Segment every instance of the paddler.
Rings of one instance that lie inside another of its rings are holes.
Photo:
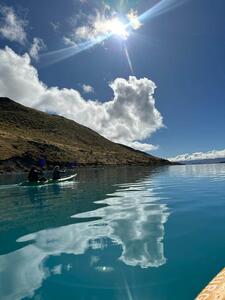
[[[61,178],[61,174],[66,172],[64,171],[66,170],[60,170],[60,167],[59,166],[55,166],[53,170],[52,178],[53,180],[57,180]]]
[[[40,181],[42,173],[42,172],[37,169],[37,168],[33,166],[30,170],[28,176],[28,181],[31,182],[36,182]]]

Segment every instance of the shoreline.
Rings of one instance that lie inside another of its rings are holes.
[[[97,169],[103,169],[108,168],[106,169],[125,168],[150,168],[152,169],[164,167],[175,166],[182,165],[180,164],[175,164],[155,165],[138,164],[134,165],[128,165],[123,164],[125,165],[84,165],[78,166],[74,168],[65,168],[66,170],[66,172],[71,173],[74,171],[82,170],[87,169],[92,169],[90,170]],[[5,171],[0,169],[0,176],[9,175],[24,175],[28,173],[30,171],[28,170],[21,170]],[[43,169],[42,168],[43,172],[49,173],[47,172],[52,172],[53,168],[49,168],[47,169]]]

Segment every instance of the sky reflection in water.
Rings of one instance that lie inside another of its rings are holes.
[[[193,181],[202,189],[202,182],[206,180],[211,184],[221,184],[224,180],[225,174],[223,166],[199,167],[194,166],[163,168],[154,170],[133,168],[112,170],[102,170],[80,171],[80,181],[71,185],[51,186],[43,188],[20,188],[16,185],[10,190],[5,186],[1,186],[0,193],[8,197],[9,203],[5,206],[4,202],[0,203],[0,220],[3,225],[0,235],[4,236],[4,229],[8,237],[12,232],[23,229],[24,234],[11,237],[10,246],[1,251],[0,262],[0,299],[19,299],[40,296],[36,299],[48,299],[41,296],[42,289],[53,282],[64,289],[71,285],[75,291],[79,287],[99,289],[125,289],[126,299],[131,299],[130,285],[127,274],[134,276],[133,284],[139,284],[148,285],[155,284],[151,277],[147,270],[157,270],[166,265],[167,259],[164,250],[164,240],[167,233],[165,225],[170,217],[170,213],[179,211],[181,203],[178,202],[184,185],[195,194],[196,188]],[[168,238],[168,253],[170,253],[171,242],[171,232]],[[181,201],[186,202],[185,193]],[[178,229],[173,234],[180,234]],[[144,279],[138,279],[147,274]],[[106,297],[98,295],[99,299]],[[89,299],[90,295],[82,298]],[[174,253],[177,249],[173,247]]]

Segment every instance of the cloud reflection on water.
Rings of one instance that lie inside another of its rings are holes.
[[[164,254],[162,241],[164,236],[164,224],[167,220],[169,213],[165,204],[158,203],[160,199],[155,196],[152,188],[143,188],[142,184],[134,185],[124,190],[122,189],[112,195],[113,195],[100,203],[108,204],[108,206],[97,210],[84,213],[79,215],[75,215],[74,217],[84,218],[101,217],[101,218],[90,225],[95,228],[94,233],[98,235],[91,237],[94,239],[106,236],[112,240],[116,244],[122,246],[122,253],[119,259],[129,266],[140,266],[141,268],[156,267],[163,265],[166,261]]]
[[[83,222],[51,229],[42,230],[38,232],[24,236],[18,239],[18,242],[32,242],[32,243],[18,250],[5,255],[0,256],[0,282],[2,286],[0,289],[0,298],[7,299],[20,299],[24,297],[32,297],[35,291],[41,286],[43,281],[48,277],[55,274],[55,269],[51,270],[45,266],[45,261],[51,256],[57,256],[64,254],[83,255],[90,249],[94,250],[101,249],[106,252],[110,241],[122,249],[120,257],[117,258],[128,266],[145,268],[152,267],[158,267],[166,263],[166,259],[164,253],[163,243],[164,233],[164,225],[167,220],[169,213],[166,205],[161,203],[161,200],[154,189],[151,177],[137,183],[117,185],[117,190],[115,193],[108,195],[106,199],[98,202],[107,205],[96,210],[74,215],[73,218],[83,219]],[[98,271],[102,266],[98,259],[94,264],[90,264],[90,268],[94,268]],[[62,266],[60,266],[60,272],[62,272]]]

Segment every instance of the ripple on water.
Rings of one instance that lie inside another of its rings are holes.
[[[150,297],[155,300],[168,299],[193,299],[202,287],[225,261],[225,246],[222,240],[225,229],[224,191],[225,171],[224,166],[180,166],[160,168],[156,171],[146,168],[131,168],[80,170],[79,182],[67,185],[54,185],[42,188],[0,187],[0,243],[1,247],[0,264],[0,299],[21,299],[30,297],[36,299],[62,299],[63,294],[72,299],[109,299],[139,299],[146,300]],[[201,264],[201,268],[196,268],[196,262]]]

